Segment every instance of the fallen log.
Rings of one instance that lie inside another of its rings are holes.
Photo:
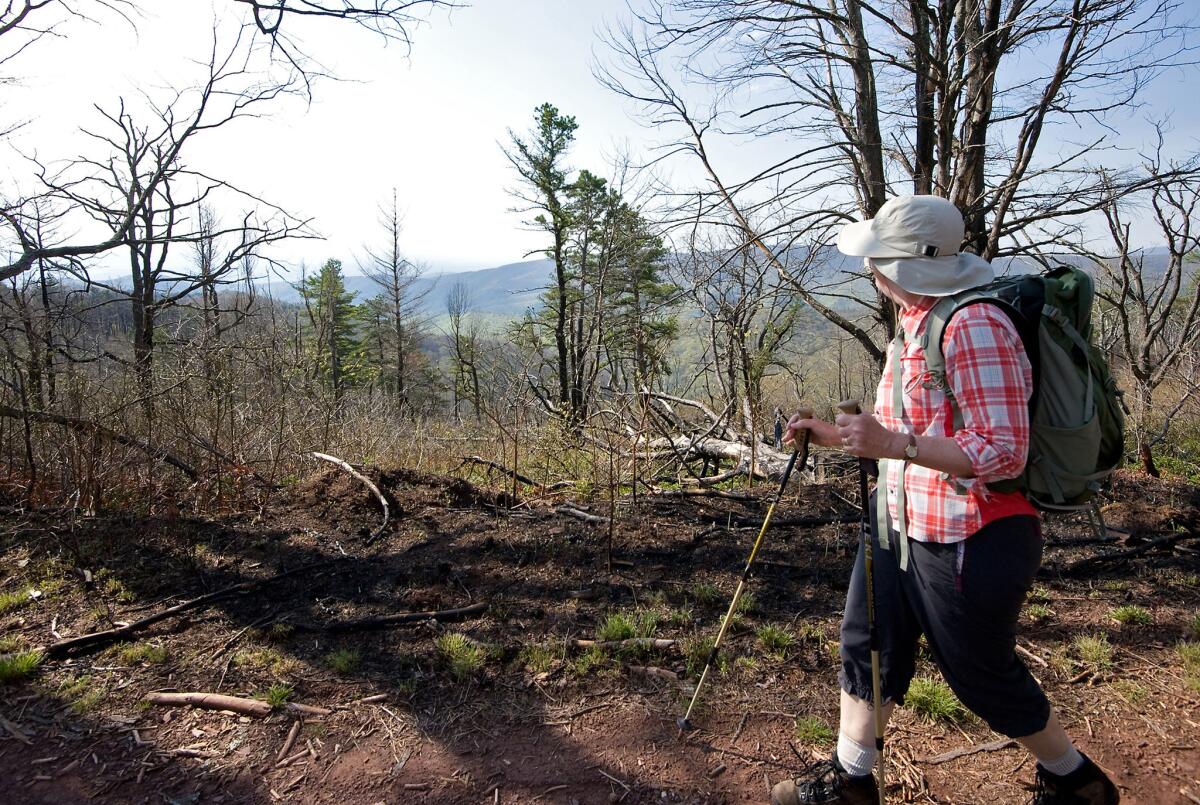
[[[269,703],[260,700],[237,697],[214,693],[194,692],[181,693],[151,692],[144,697],[145,701],[152,705],[176,707],[187,706],[210,710],[225,710],[248,716],[261,718],[269,716],[273,709]]]
[[[292,625],[299,631],[345,632],[389,628],[395,626],[431,620],[442,622],[463,620],[484,613],[489,607],[488,602],[482,602],[455,609],[400,613],[343,621],[337,621],[321,624],[296,623]]]
[[[41,647],[41,651],[49,658],[61,657],[81,649],[125,640],[152,625],[190,610],[281,580],[287,577],[321,567],[328,567],[331,562],[323,561],[300,566],[266,578],[242,582],[184,602],[157,613],[117,628],[87,634],[63,640]]]
[[[356,470],[347,462],[334,456],[317,452],[312,452],[308,454],[317,459],[331,463],[343,470],[367,486],[381,504],[383,512],[382,525],[368,536],[365,544],[370,545],[381,536],[388,524],[390,517],[390,511],[388,502],[377,486],[364,475]]]

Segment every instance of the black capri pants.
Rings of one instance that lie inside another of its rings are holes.
[[[1016,739],[1044,729],[1051,713],[1047,697],[1015,651],[1016,629],[1022,606],[1040,565],[1043,545],[1039,520],[1032,516],[1012,516],[993,521],[960,543],[940,544],[909,540],[909,569],[900,571],[896,547],[899,535],[891,530],[891,550],[883,550],[876,541],[874,555],[877,625],[880,639],[882,698],[902,704],[914,674],[919,636],[924,634],[936,665],[961,702],[997,732]],[[863,549],[860,544],[848,591],[841,632],[841,687],[866,702],[872,700]]]

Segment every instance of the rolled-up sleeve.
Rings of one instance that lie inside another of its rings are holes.
[[[1023,471],[1028,455],[1030,432],[1028,403],[1032,392],[1032,370],[1018,334],[1006,313],[988,302],[967,306],[954,315],[947,326],[943,340],[947,377],[962,414],[962,427],[952,436],[970,461],[977,481],[986,483],[1017,477]]]

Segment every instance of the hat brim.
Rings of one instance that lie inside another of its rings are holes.
[[[936,297],[947,296],[991,282],[995,277],[994,269],[990,263],[977,255],[966,251],[958,254],[931,258],[910,256],[897,259],[873,259],[872,263],[878,271],[905,291],[916,294]]]
[[[839,232],[836,244],[839,251],[849,256],[889,259],[911,257],[913,253],[899,250],[884,243],[878,238],[872,226],[872,220],[851,223],[843,226]]]

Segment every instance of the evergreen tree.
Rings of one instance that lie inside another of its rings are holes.
[[[313,332],[309,341],[314,376],[328,383],[335,397],[339,397],[346,386],[362,381],[369,374],[364,345],[358,331],[362,318],[360,308],[354,304],[355,293],[346,290],[341,261],[330,258],[317,274],[304,277],[299,288]]]

